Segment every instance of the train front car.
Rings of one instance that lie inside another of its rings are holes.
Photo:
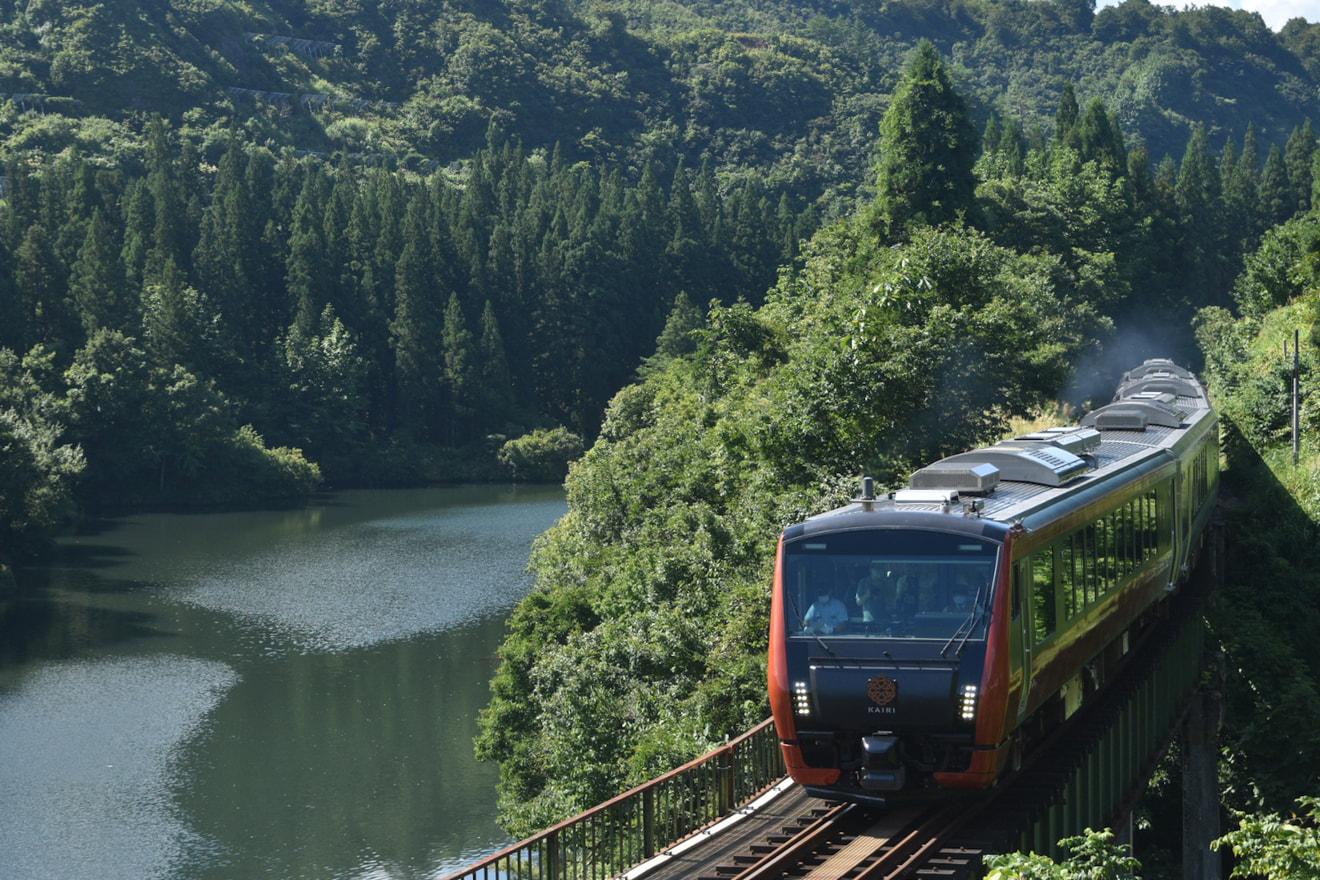
[[[815,795],[885,803],[897,794],[991,785],[1001,765],[1007,663],[995,646],[1004,639],[1007,528],[991,520],[918,510],[902,511],[890,500],[881,511],[865,499],[845,510],[791,527],[782,536],[776,567],[769,670],[771,702],[790,774]]]
[[[1213,513],[1218,483],[1218,422],[1203,389],[1192,375],[1166,360],[1150,360],[1126,375],[1113,402],[1088,414],[1077,426],[1048,429],[945,458],[913,473],[909,487],[875,498],[868,486],[854,503],[790,527],[782,534],[775,571],[768,672],[770,702],[789,773],[815,795],[860,801],[892,802],[949,789],[974,789],[992,786],[1005,767],[1095,695],[1129,655],[1129,647],[1189,575]]]

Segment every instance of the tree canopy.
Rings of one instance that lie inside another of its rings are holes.
[[[964,99],[953,87],[936,50],[930,41],[921,41],[914,53],[880,125],[879,157],[876,169],[875,227],[883,235],[904,238],[910,226],[937,225],[950,222],[974,210],[975,177],[973,168],[979,152],[979,137]]]

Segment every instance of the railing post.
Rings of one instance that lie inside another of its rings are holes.
[[[547,846],[546,853],[546,869],[542,876],[544,880],[555,880],[559,875],[559,857],[558,832],[552,832],[548,837],[546,842]]]
[[[643,835],[643,849],[645,859],[649,859],[656,854],[655,839],[655,787],[649,787],[643,793],[642,815]]]
[[[725,749],[717,762],[717,786],[718,792],[717,815],[722,816],[728,813],[734,805],[734,749],[730,747]]]

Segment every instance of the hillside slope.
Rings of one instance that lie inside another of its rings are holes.
[[[569,158],[620,165],[637,173],[648,158],[670,163],[679,154],[695,168],[705,156],[730,173],[751,170],[810,197],[863,185],[878,122],[903,60],[918,40],[928,37],[951,62],[954,77],[982,124],[992,113],[1049,133],[1063,84],[1074,81],[1081,101],[1103,96],[1121,124],[1154,158],[1181,154],[1194,121],[1204,123],[1212,143],[1241,137],[1250,123],[1265,147],[1283,143],[1296,125],[1320,115],[1320,26],[1295,21],[1276,36],[1254,14],[1210,8],[1180,12],[1136,0],[1093,14],[1089,0],[892,0],[882,3],[600,3],[593,0],[359,3],[208,0],[122,0],[114,3],[17,1],[0,5],[0,92],[13,102],[0,111],[0,134],[9,152],[58,151],[74,143],[86,154],[136,161],[144,119],[158,114],[218,155],[229,130],[271,147],[389,159],[427,168],[462,160],[484,143],[491,124],[533,149],[562,145]]]

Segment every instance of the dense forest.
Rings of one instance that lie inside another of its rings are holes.
[[[1211,7],[1181,11],[1132,0],[1096,13],[1090,0],[885,0],[879,3],[431,2],[121,2],[0,4],[0,526],[0,558],[34,550],[77,511],[163,504],[266,504],[299,498],[320,485],[386,485],[507,476],[566,477],[571,512],[536,545],[537,588],[515,614],[477,752],[501,763],[504,819],[514,832],[543,826],[686,759],[763,719],[768,567],[781,525],[850,497],[862,472],[893,483],[919,462],[1003,435],[1012,418],[1072,412],[1143,355],[1171,355],[1207,373],[1230,424],[1230,479],[1244,512],[1272,509],[1253,457],[1278,435],[1277,366],[1252,346],[1283,314],[1312,327],[1320,248],[1317,215],[1320,25],[1295,19],[1276,35],[1256,15]],[[1218,625],[1243,682],[1228,698],[1227,803],[1241,810],[1284,810],[1320,776],[1315,750],[1292,729],[1319,730],[1308,562],[1272,548],[1316,545],[1307,505],[1248,542]],[[1296,630],[1275,631],[1248,568],[1273,570]]]
[[[710,306],[758,305],[815,230],[875,203],[878,135],[906,56],[920,38],[936,47],[984,142],[983,190],[966,220],[1005,246],[1054,254],[1081,302],[1125,328],[1166,321],[1185,329],[1196,306],[1224,304],[1241,256],[1265,230],[1310,206],[1320,27],[1297,19],[1275,35],[1255,15],[1212,8],[1179,12],[1135,0],[1095,13],[1088,0],[1021,2],[895,0],[878,5],[499,3],[485,5],[212,3],[14,4],[0,9],[0,342],[5,435],[17,438],[5,480],[4,527],[14,543],[37,543],[71,508],[280,501],[321,485],[394,484],[443,479],[562,475],[565,461],[596,438],[608,399],[637,375],[672,322],[675,333]],[[1076,157],[1058,159],[1060,131]],[[1189,332],[1170,343],[1192,350]]]

